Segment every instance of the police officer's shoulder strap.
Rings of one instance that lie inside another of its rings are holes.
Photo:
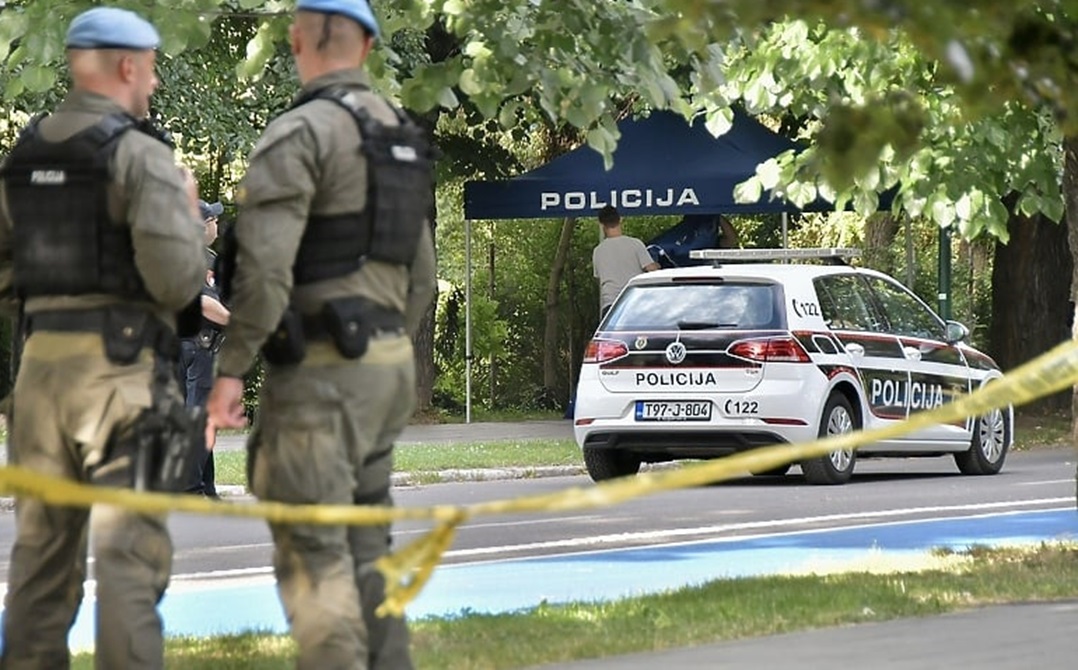
[[[310,91],[299,97],[291,107],[295,108],[317,99],[329,100],[338,104],[351,114],[356,121],[362,136],[368,136],[376,132],[376,128],[385,125],[372,117],[367,109],[356,104],[355,95],[355,90],[370,90],[367,86],[361,86],[349,88],[337,86],[329,86]],[[414,125],[412,121],[403,110],[392,104],[387,102],[388,105],[397,117],[398,123],[402,126]]]

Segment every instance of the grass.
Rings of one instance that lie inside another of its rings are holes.
[[[531,468],[549,466],[582,466],[582,461],[579,449],[572,440],[539,440],[528,440],[466,443],[410,444],[396,446],[394,453],[395,471],[412,473],[420,481],[436,481],[436,475],[446,470],[512,467]],[[242,451],[221,451],[215,455],[215,478],[217,483],[223,485],[246,485],[246,453]]]
[[[818,575],[794,575],[712,581],[700,586],[611,602],[579,602],[555,605],[544,603],[534,608],[510,614],[486,615],[463,612],[457,617],[421,619],[411,624],[415,665],[426,670],[506,670],[581,659],[689,646],[800,630],[931,615],[999,603],[1078,598],[1078,544],[1046,544],[1025,549],[973,549],[960,553],[941,551],[924,558],[918,569],[876,565],[832,566],[843,571]],[[261,668],[293,668],[295,648],[287,636],[254,633],[206,639],[174,638],[167,640],[166,667],[183,670]],[[92,668],[90,654],[79,654],[73,668]]]
[[[1026,413],[1016,412],[1015,419],[1015,450],[1021,451],[1036,447],[1049,446],[1063,446],[1072,444],[1072,422],[1069,412],[1037,413]]]

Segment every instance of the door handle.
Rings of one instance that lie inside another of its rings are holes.
[[[865,352],[864,346],[860,344],[856,343],[849,343],[844,345],[847,353],[853,356],[862,357]]]

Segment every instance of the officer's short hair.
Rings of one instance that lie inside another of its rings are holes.
[[[617,226],[620,222],[620,216],[616,208],[611,205],[607,205],[600,209],[598,216],[599,222],[605,226]]]

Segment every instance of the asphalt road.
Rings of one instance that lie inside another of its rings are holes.
[[[700,488],[665,493],[605,508],[573,512],[519,514],[477,518],[462,527],[445,562],[546,555],[588,549],[602,549],[811,529],[845,527],[858,524],[958,516],[994,511],[1045,509],[1065,505],[1074,500],[1074,451],[1060,448],[1011,454],[1003,473],[994,477],[968,477],[960,475],[950,458],[860,461],[852,483],[837,487],[807,486],[795,470],[785,478],[746,478]],[[271,544],[265,525],[255,520],[176,514],[170,520],[175,546],[174,572],[179,576],[264,568],[269,565]],[[423,507],[438,504],[467,505],[486,501],[553,493],[572,487],[591,487],[587,476],[550,477],[394,487],[394,496],[398,506]],[[6,581],[7,565],[14,530],[13,515],[0,512],[0,582]],[[404,542],[427,530],[426,524],[411,522],[395,526],[397,542]]]

